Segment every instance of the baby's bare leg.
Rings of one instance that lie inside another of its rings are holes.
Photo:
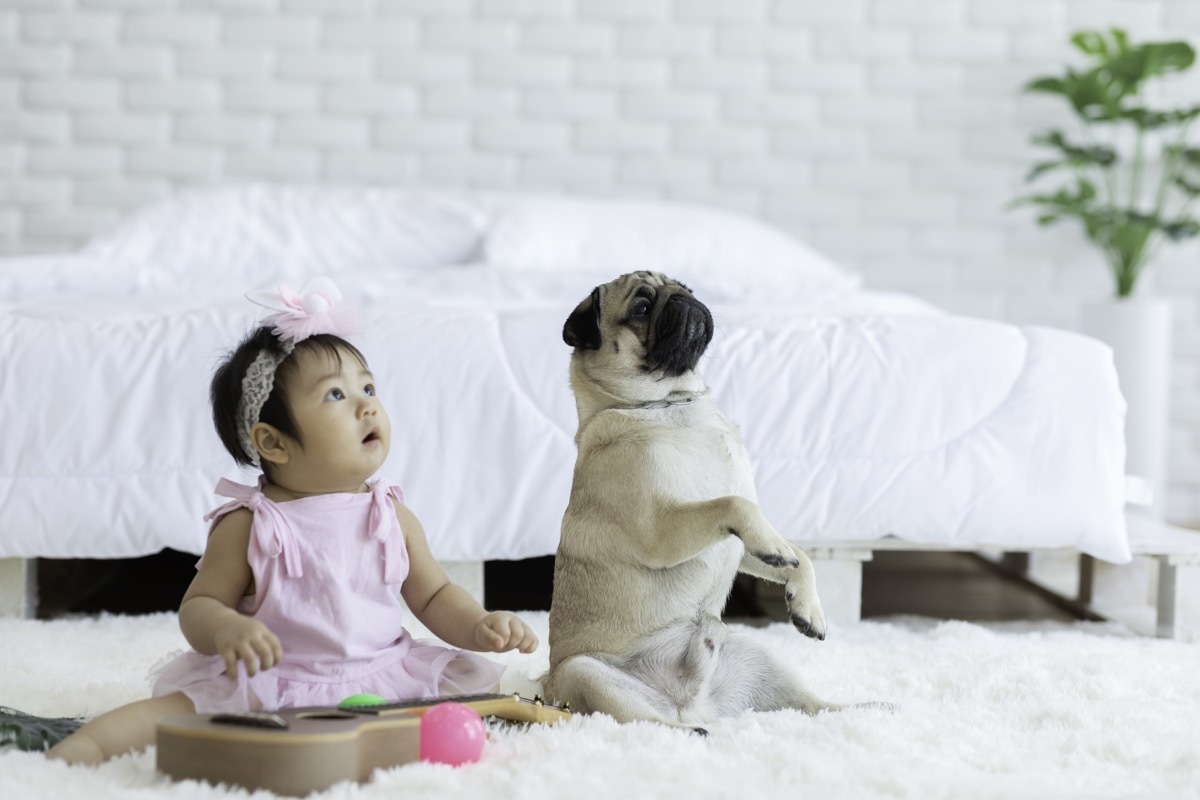
[[[119,755],[144,749],[155,742],[156,724],[160,718],[170,715],[194,713],[194,705],[183,692],[169,695],[135,702],[110,711],[91,721],[48,751],[47,757],[73,764],[97,764]]]

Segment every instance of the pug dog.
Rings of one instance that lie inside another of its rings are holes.
[[[750,462],[737,427],[714,406],[697,366],[715,331],[710,312],[685,285],[662,274],[644,271],[627,274],[594,289],[571,313],[562,330],[565,343],[573,348],[569,375],[578,413],[577,458],[557,551],[549,625],[550,669],[545,678],[546,695],[581,712],[603,712],[622,722],[649,720],[703,731],[702,724],[748,710],[800,709],[811,714],[840,707],[815,697],[786,663],[750,634],[727,630],[719,617],[738,571],[783,584],[789,617],[801,634],[823,640],[826,628],[809,558],[777,532],[758,507]]]

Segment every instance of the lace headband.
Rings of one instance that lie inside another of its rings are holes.
[[[297,293],[284,283],[276,292],[260,291],[248,293],[247,299],[274,312],[259,321],[263,327],[269,326],[281,345],[280,351],[265,348],[259,351],[240,382],[242,391],[238,411],[239,441],[246,455],[256,467],[260,464],[259,456],[250,435],[273,388],[275,373],[279,366],[293,351],[297,343],[317,334],[346,335],[349,331],[349,317],[341,306],[343,296],[330,279],[322,277],[307,281]]]

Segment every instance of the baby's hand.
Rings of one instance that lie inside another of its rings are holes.
[[[244,661],[248,675],[253,676],[278,664],[282,656],[282,647],[277,637],[262,623],[252,618],[240,615],[223,625],[215,634],[214,641],[218,652],[224,659],[228,676],[235,676],[238,660]]]
[[[504,610],[488,613],[478,624],[475,630],[475,641],[481,651],[504,652],[516,648],[523,653],[531,653],[537,648],[538,639],[531,629],[515,615]]]

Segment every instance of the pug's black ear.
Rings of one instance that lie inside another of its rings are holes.
[[[588,299],[584,300],[571,314],[564,325],[563,332],[563,339],[566,344],[575,348],[590,349],[599,349],[601,341],[600,332],[600,292],[598,286]]]

